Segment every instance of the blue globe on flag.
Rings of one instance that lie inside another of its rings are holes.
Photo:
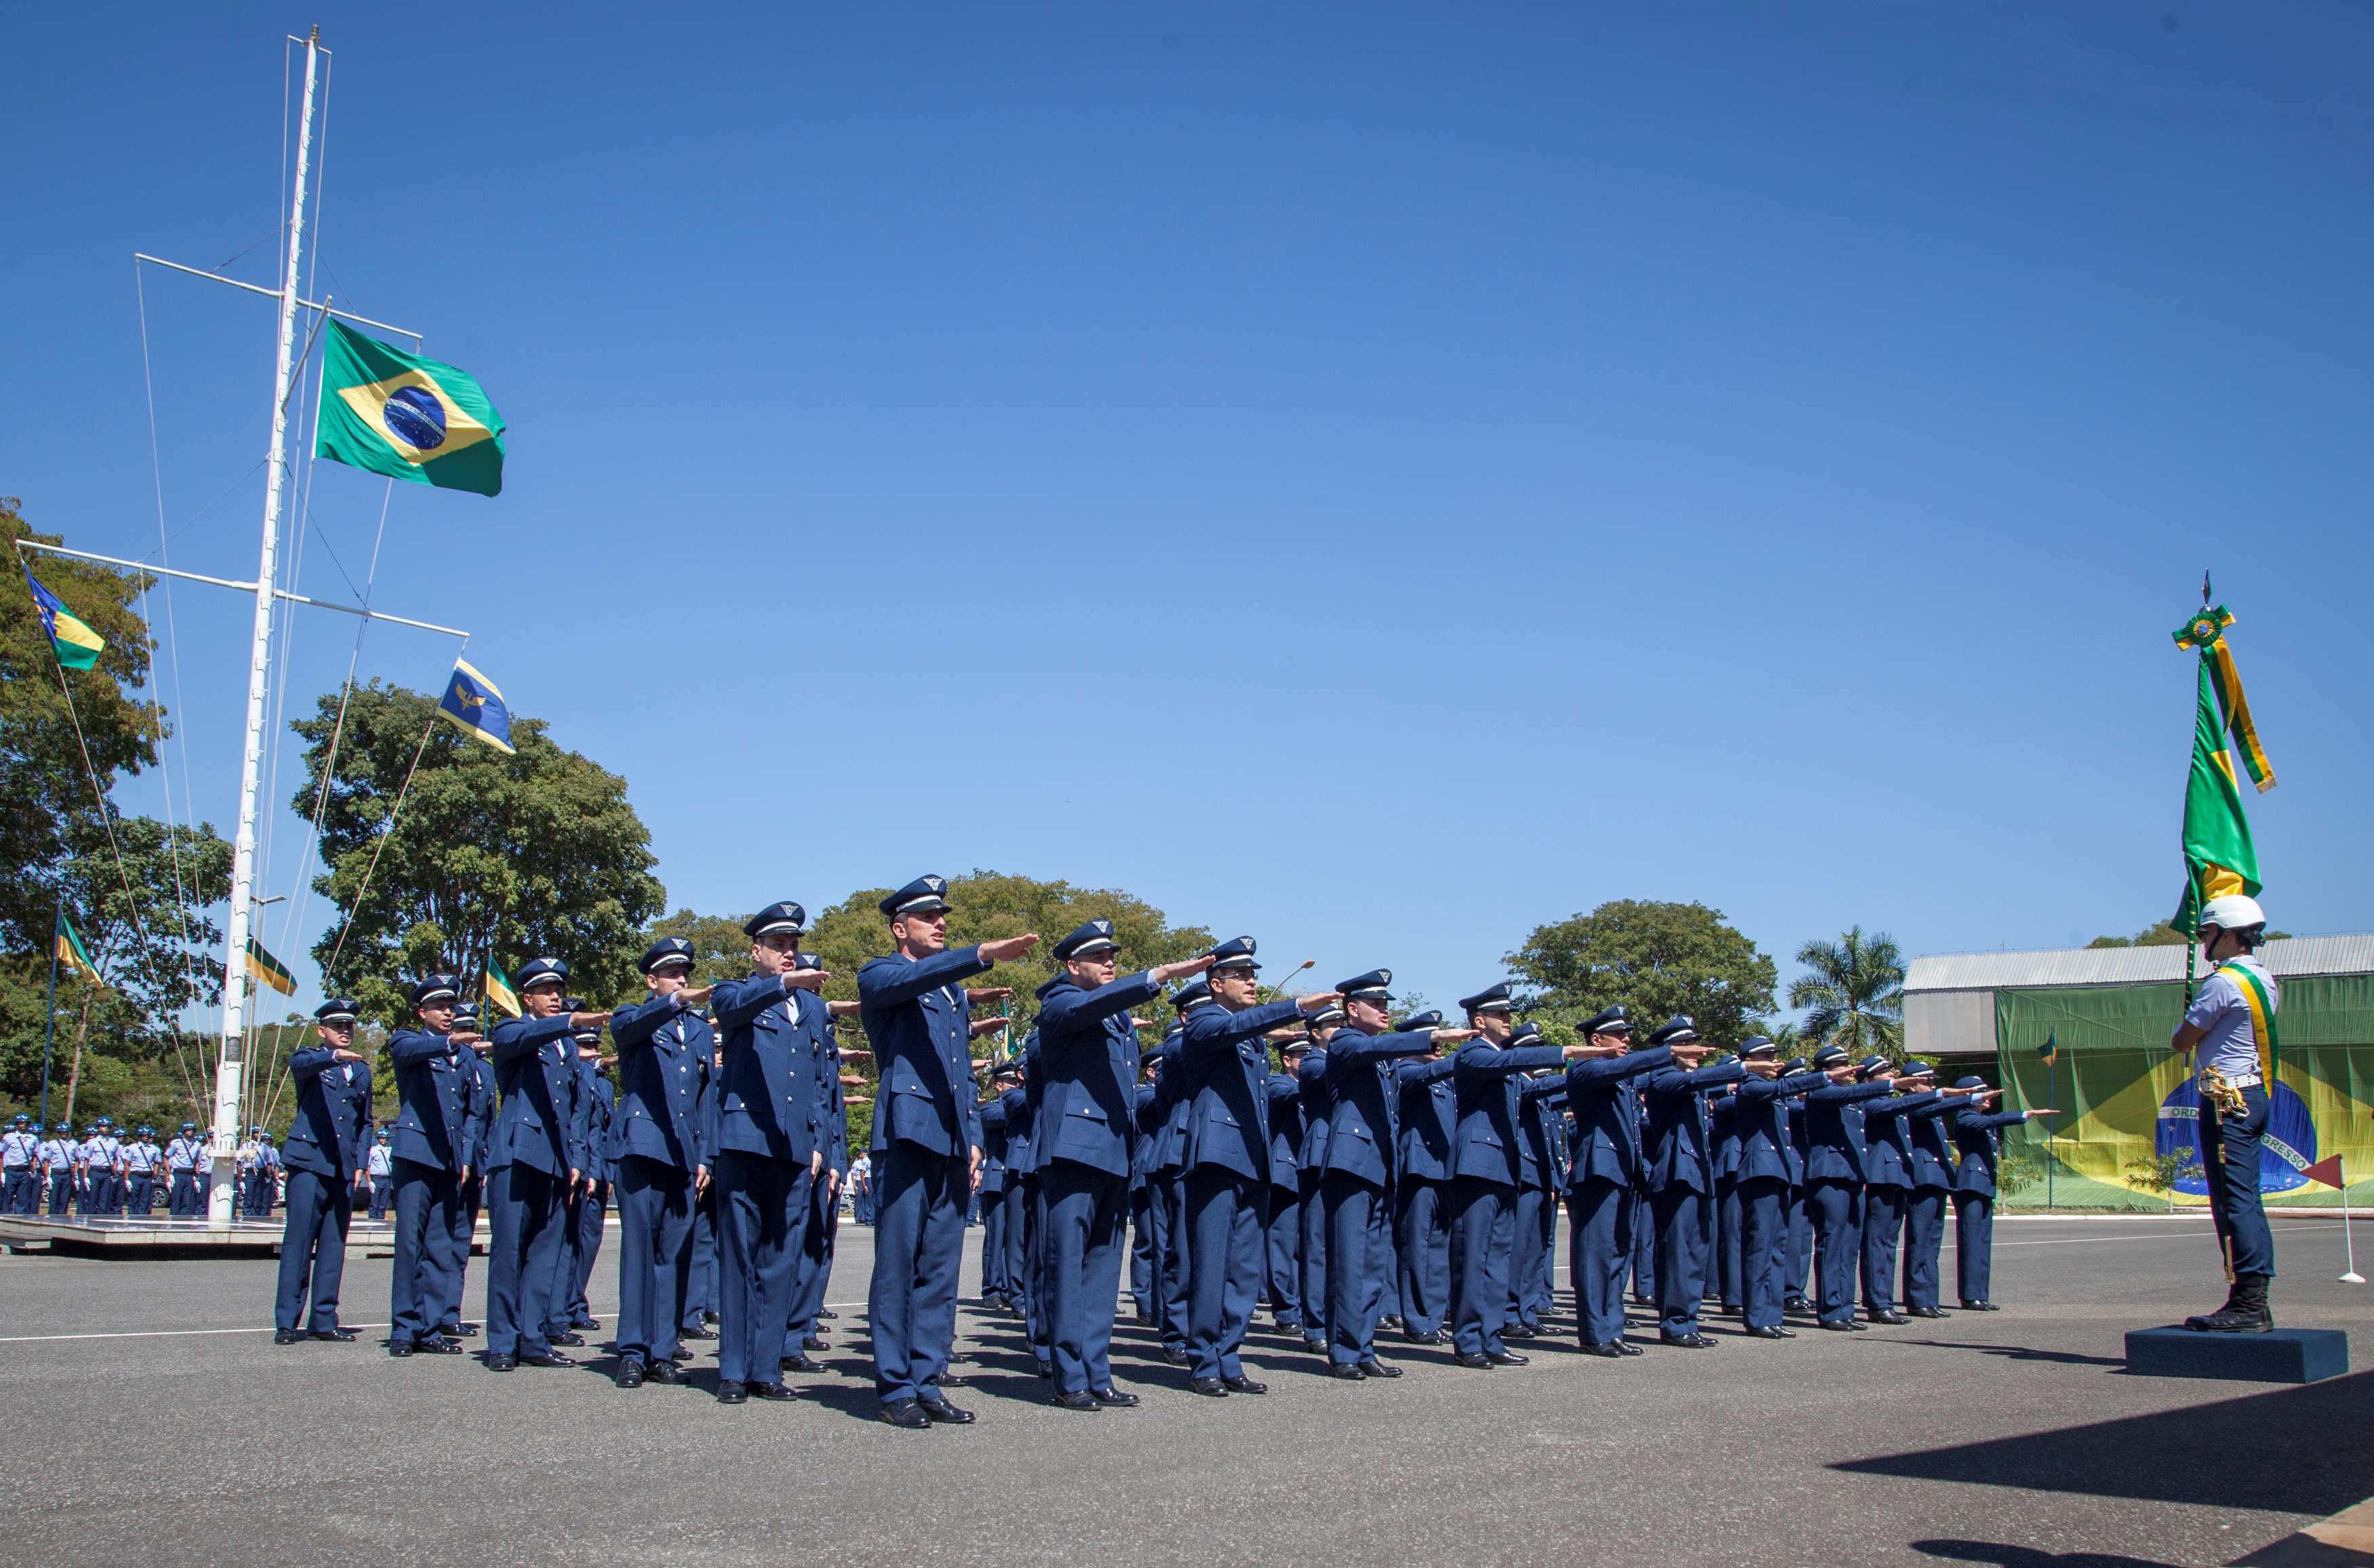
[[[2302,1098],[2288,1087],[2277,1082],[2271,1096],[2269,1124],[2261,1142],[2260,1190],[2267,1195],[2286,1192],[2307,1185],[2306,1167],[2317,1162],[2317,1136],[2309,1110]],[[2190,1152],[2205,1162],[2206,1155],[2199,1144],[2200,1100],[2196,1079],[2188,1074],[2160,1104],[2154,1147],[2161,1156]],[[2205,1169],[2192,1165],[2174,1184],[2174,1191],[2194,1197],[2207,1196]]]

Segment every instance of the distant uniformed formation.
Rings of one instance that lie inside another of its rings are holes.
[[[1546,1043],[1501,983],[1461,1000],[1464,1025],[1393,1014],[1392,971],[1376,968],[1315,995],[1262,1000],[1253,939],[1123,977],[1111,922],[1091,919],[1053,944],[1060,971],[1038,989],[1037,1025],[1012,1059],[992,1066],[971,1055],[1009,989],[968,984],[1037,947],[1036,933],[949,949],[946,881],[927,875],[882,900],[895,951],[861,968],[855,1002],[826,1003],[800,905],[774,903],[749,920],[751,976],[696,988],[689,942],[661,940],[641,960],[649,1000],[610,1014],[566,995],[567,966],[537,957],[515,979],[524,1013],[479,1035],[451,975],[424,976],[409,992],[417,1022],[390,1039],[401,1109],[383,1156],[370,1147],[369,1068],[351,1049],[352,1003],[324,1004],[318,1046],[291,1059],[300,1088],[277,1319],[281,1340],[341,1339],[336,1295],[350,1189],[371,1188],[395,1216],[391,1354],[460,1354],[462,1280],[480,1193],[492,1216],[484,1363],[493,1370],[573,1364],[608,1190],[620,1210],[616,1383],[685,1383],[688,1340],[714,1339],[722,1402],[793,1400],[784,1372],[816,1372],[841,1187],[876,1231],[868,1322],[881,1419],[902,1429],[972,1422],[948,1397],[966,1218],[979,1205],[983,1302],[1018,1319],[1055,1405],[1083,1413],[1138,1404],[1114,1375],[1111,1344],[1122,1289],[1194,1392],[1216,1398],[1267,1392],[1240,1359],[1258,1306],[1345,1382],[1397,1378],[1377,1338],[1451,1348],[1454,1365],[1484,1372],[1527,1363],[1511,1344],[1548,1333],[1557,1214],[1564,1199],[1579,1347],[1607,1359],[1715,1346],[1700,1324],[1709,1302],[1755,1339],[1789,1339],[1791,1310],[1835,1331],[1945,1316],[1939,1270],[1946,1208],[1957,1211],[1959,1306],[1985,1312],[1998,1129],[2040,1112],[1992,1114],[1980,1079],[1939,1088],[1933,1069],[1826,1048],[1787,1064],[1762,1036],[1717,1060],[1688,1017],[1672,1018],[1639,1042],[1624,1007],[1606,1008],[1565,1046]],[[871,1148],[851,1162],[834,1016],[857,1013],[878,1071]],[[1655,1336],[1628,1337],[1626,1290],[1654,1313]],[[1158,1045],[1142,1053],[1137,1037],[1158,1002],[1174,1013]]]
[[[41,1212],[44,1197],[53,1217],[138,1218],[154,1214],[160,1199],[178,1204],[181,1138],[169,1149],[156,1144],[153,1129],[143,1124],[123,1138],[105,1116],[90,1124],[79,1141],[64,1121],[48,1131],[26,1114],[18,1113],[0,1135],[0,1212],[31,1216]]]

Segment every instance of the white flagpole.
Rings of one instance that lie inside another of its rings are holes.
[[[2339,1279],[2339,1282],[2363,1284],[2367,1281],[2354,1268],[2354,1243],[2350,1229],[2351,1212],[2349,1204],[2345,1161],[2336,1155],[2336,1174],[2341,1177],[2347,1270]]]
[[[208,1219],[210,1229],[229,1229],[239,1194],[235,1154],[239,1141],[249,989],[245,966],[253,895],[257,814],[275,585],[276,545],[288,469],[287,427],[311,128],[320,54],[317,26],[307,39],[305,76],[287,261],[281,300],[266,498],[258,569],[241,795],[230,895],[221,1041],[217,1067]]]

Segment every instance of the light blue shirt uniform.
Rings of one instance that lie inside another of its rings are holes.
[[[2223,970],[2227,967],[2247,967],[2265,989],[2269,1001],[2279,1005],[2279,990],[2262,962],[2253,955],[2234,958],[2205,980],[2184,1016],[2185,1024],[2204,1030],[2196,1059],[2203,1068],[2215,1068],[2231,1082],[2256,1082],[2262,1071],[2250,1003],[2241,982]]]

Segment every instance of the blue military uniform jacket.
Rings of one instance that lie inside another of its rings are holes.
[[[1642,1074],[1663,1070],[1672,1064],[1671,1047],[1660,1046],[1617,1057],[1579,1059],[1566,1065],[1566,1097],[1576,1124],[1568,1186],[1576,1189],[1593,1178],[1625,1187],[1637,1187],[1641,1168],[1640,1117],[1631,1080]]]
[[[1457,1120],[1451,1176],[1478,1178],[1502,1186],[1516,1186],[1521,1172],[1522,1153],[1517,1121],[1518,1085],[1510,1076],[1516,1072],[1561,1066],[1562,1053],[1555,1046],[1497,1047],[1479,1038],[1466,1041],[1451,1059]]]
[[[617,1055],[618,1101],[610,1128],[610,1158],[642,1157],[679,1170],[692,1171],[700,1164],[700,1099],[714,1060],[715,1034],[707,1022],[681,1002],[679,992],[615,1012],[610,1026]]]
[[[715,1116],[717,1149],[800,1164],[808,1164],[825,1141],[818,1114],[818,1090],[808,1007],[823,1012],[827,1004],[804,990],[786,991],[781,976],[761,975],[715,985],[711,1001],[725,1047]],[[974,1094],[969,1070],[963,1086],[969,1121]]]
[[[1192,1009],[1182,1020],[1181,1059],[1192,1102],[1188,1110],[1181,1165],[1187,1170],[1216,1165],[1266,1185],[1271,1177],[1267,1089],[1270,1059],[1262,1036],[1299,1017],[1300,1008],[1289,998],[1232,1012],[1219,1005]]]
[[[1953,1190],[1984,1195],[1991,1198],[1997,1195],[1996,1171],[1999,1150],[1998,1129],[2022,1124],[2026,1113],[2013,1110],[1983,1115],[1966,1104],[1953,1114],[1953,1138],[1960,1155]]]
[[[1826,1084],[1808,1094],[1805,1111],[1809,1151],[1806,1165],[1806,1180],[1837,1180],[1858,1183],[1864,1179],[1864,1129],[1860,1103],[1889,1094],[1889,1084],[1883,1082]]]
[[[1910,1187],[1910,1179],[1911,1150],[1908,1118],[1942,1105],[1942,1097],[1933,1092],[1875,1100],[1863,1106],[1865,1153],[1864,1179],[1867,1186]]]
[[[583,1168],[589,1176],[604,1181],[615,1181],[617,1173],[611,1148],[617,1102],[617,1088],[611,1079],[602,1073],[598,1061],[580,1059],[581,1114],[583,1129],[581,1142],[585,1152]]]
[[[1745,1063],[1736,1060],[1686,1071],[1672,1065],[1649,1075],[1642,1088],[1649,1113],[1647,1164],[1650,1190],[1662,1191],[1680,1188],[1709,1195],[1714,1190],[1706,1107],[1701,1097],[1704,1089],[1745,1078]]]
[[[1552,1100],[1562,1103],[1566,1087],[1562,1074],[1515,1083],[1518,1099],[1517,1130],[1520,1159],[1517,1187],[1524,1189],[1547,1191],[1553,1185],[1553,1178],[1563,1178],[1563,1170],[1557,1158],[1564,1141],[1552,1128]]]
[[[473,1048],[463,1048],[455,1059],[474,1079],[469,1112],[464,1123],[464,1157],[466,1169],[478,1173],[494,1165],[491,1149],[493,1130],[499,1099],[499,1080],[490,1059]]]
[[[1432,1048],[1431,1031],[1396,1032],[1369,1036],[1347,1025],[1332,1036],[1323,1071],[1334,1100],[1326,1156],[1326,1171],[1356,1176],[1384,1188],[1393,1186],[1393,1117],[1381,1067],[1390,1058],[1420,1054]]]
[[[993,966],[973,946],[947,951],[919,962],[896,954],[868,961],[859,972],[860,1016],[873,1049],[879,1076],[871,1151],[881,1153],[897,1140],[945,1156],[962,1157],[981,1143],[977,1110],[978,1088],[970,1054],[970,1010],[962,982]]]
[[[1952,1188],[1957,1172],[1945,1119],[1965,1102],[1958,1099],[1949,1101],[1943,1099],[1906,1118],[1910,1142],[1910,1185],[1915,1188]]]
[[[1137,1135],[1135,1111],[1140,1058],[1129,1010],[1156,998],[1161,989],[1148,970],[1122,977],[1090,991],[1061,973],[1038,989],[1040,1007],[1037,1022],[1038,1078],[1041,1091],[1036,1145],[1040,1163],[1063,1159],[1126,1178],[1131,1173]]]
[[[351,1181],[358,1168],[361,1128],[369,1119],[371,1098],[371,1071],[368,1063],[337,1063],[332,1047],[319,1047],[293,1052],[288,1063],[290,1078],[300,1085],[296,1116],[282,1154],[287,1167]]]
[[[1162,1129],[1169,1110],[1154,1084],[1140,1082],[1134,1088],[1133,1118],[1138,1136],[1133,1150],[1131,1172],[1134,1188],[1142,1187],[1145,1179],[1155,1168],[1155,1156],[1160,1144]]]
[[[1453,1131],[1458,1116],[1453,1075],[1455,1057],[1437,1060],[1407,1062],[1395,1067],[1392,1074],[1399,1115],[1396,1150],[1399,1176],[1436,1181],[1448,1181],[1455,1156]]]
[[[1267,1077],[1265,1087],[1270,1143],[1270,1184],[1290,1189],[1297,1186],[1300,1152],[1306,1134],[1300,1086],[1293,1075],[1275,1071]]]
[[[1734,1177],[1739,1182],[1775,1178],[1792,1186],[1803,1184],[1804,1168],[1804,1157],[1792,1132],[1791,1101],[1828,1082],[1825,1074],[1805,1072],[1768,1080],[1750,1076],[1740,1082],[1733,1109],[1739,1151]]]
[[[400,1106],[389,1144],[393,1158],[456,1172],[467,1162],[469,1122],[479,1094],[475,1052],[454,1044],[450,1035],[409,1028],[393,1034],[388,1047],[395,1071]]]
[[[993,1098],[980,1104],[977,1113],[982,1131],[983,1156],[978,1190],[984,1199],[1001,1195],[1005,1189],[1007,1174],[1006,1159],[1008,1141],[1005,1111],[1001,1098]]]
[[[1305,1054],[1295,1073],[1304,1123],[1304,1140],[1297,1160],[1299,1171],[1324,1173],[1333,1117],[1334,1095],[1326,1071],[1327,1054],[1323,1048],[1315,1047]]]
[[[995,1103],[1003,1109],[1006,1129],[1006,1165],[1009,1182],[1018,1182],[1037,1170],[1035,1141],[1035,1101],[1025,1087],[1016,1087],[1004,1092]]]
[[[1709,1125],[1711,1142],[1711,1167],[1717,1181],[1737,1177],[1741,1155],[1736,1097],[1731,1094],[1719,1093],[1709,1097]]]
[[[486,1164],[490,1168],[519,1163],[563,1178],[572,1170],[582,1170],[576,1049],[568,1013],[549,1017],[506,1019],[492,1031],[493,1062],[501,1092],[501,1103],[491,1133]]]

